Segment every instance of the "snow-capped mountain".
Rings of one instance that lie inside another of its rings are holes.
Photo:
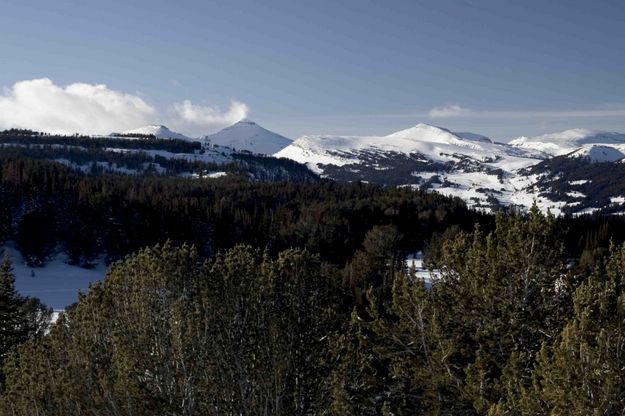
[[[461,198],[474,207],[489,210],[497,206],[516,206],[527,208],[535,202],[542,208],[557,213],[583,213],[590,209],[615,208],[610,193],[625,194],[625,181],[616,187],[607,185],[610,176],[608,169],[618,178],[625,175],[625,163],[620,163],[625,156],[625,134],[577,129],[533,138],[525,137],[517,139],[509,144],[494,142],[487,137],[473,133],[456,133],[443,128],[419,123],[413,127],[383,136],[303,136],[274,155],[307,164],[310,168],[323,176],[343,181],[365,181],[389,185],[418,187]],[[602,185],[602,190],[594,189],[592,182]],[[579,190],[581,180],[585,180],[583,192]]]
[[[625,158],[625,155],[617,148],[605,145],[586,145],[566,155],[568,158],[574,157],[585,158],[589,161],[597,163],[600,162],[614,162]]]
[[[588,145],[596,144],[609,145],[625,145],[625,133],[583,129],[579,128],[560,132],[531,137],[523,136],[509,142],[510,145],[520,148],[542,152],[551,156],[558,156],[568,154]]]
[[[121,134],[125,136],[129,136],[136,135],[140,136],[143,135],[152,135],[160,139],[173,139],[188,140],[192,140],[191,138],[180,133],[172,131],[167,127],[163,125],[148,125],[139,128],[122,132]]]
[[[292,140],[270,131],[247,119],[244,119],[231,126],[227,127],[216,133],[204,137],[203,140],[211,144],[233,148],[239,151],[243,150],[260,154],[273,154],[290,145]]]
[[[485,136],[465,133],[457,134],[443,128],[424,124],[419,124],[413,127],[384,136],[326,136],[320,135],[304,136],[294,141],[291,145],[276,153],[276,157],[284,157],[308,164],[312,169],[321,170],[323,165],[329,165],[340,166],[358,163],[369,154],[396,154],[418,156],[423,161],[446,163],[469,159],[475,162],[493,162],[507,156],[511,156],[508,148],[494,143]]]

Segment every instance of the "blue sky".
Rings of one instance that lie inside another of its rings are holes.
[[[244,114],[276,132],[292,137],[310,133],[361,134],[387,133],[424,122],[503,139],[580,127],[625,131],[625,3],[621,1],[506,1],[502,0],[430,1],[324,1],[238,1],[34,1],[24,0],[17,2],[0,1],[0,85],[6,89],[0,99],[0,127],[29,123],[29,110],[36,108],[34,127],[81,128],[104,107],[108,112],[100,126],[103,130],[121,116],[120,129],[143,121],[167,123],[189,134],[209,133]],[[66,110],[68,117],[81,116],[81,120],[52,120],[45,106]],[[27,81],[44,78],[51,82],[34,86]],[[89,89],[88,85],[106,85],[106,91]],[[94,100],[104,100],[100,107],[87,107]],[[79,82],[82,88],[67,88]]]

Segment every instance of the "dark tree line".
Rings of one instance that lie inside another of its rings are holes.
[[[117,137],[97,137],[76,135],[72,136],[62,135],[53,135],[25,130],[11,129],[0,132],[0,143],[5,144],[16,144],[28,146],[32,145],[45,146],[58,145],[80,147],[88,149],[118,148],[125,149],[158,150],[167,151],[173,153],[193,153],[201,150],[202,147],[200,142],[188,141],[176,139],[159,139],[152,135],[136,136],[137,135],[127,136],[120,135]],[[135,140],[129,139],[122,137],[139,137]]]
[[[343,266],[360,247],[366,233],[376,225],[392,225],[402,230],[401,249],[414,252],[436,231],[442,231],[452,224],[459,224],[468,230],[475,221],[487,221],[488,216],[470,212],[461,201],[409,189],[384,188],[362,184],[340,184],[328,181],[316,183],[252,182],[242,177],[229,177],[207,180],[193,180],[173,178],[81,174],[58,164],[29,160],[2,162],[0,174],[0,223],[4,226],[1,240],[14,239],[21,253],[33,265],[43,265],[56,248],[66,251],[73,263],[87,265],[102,252],[112,261],[145,247],[170,240],[175,244],[192,243],[203,257],[209,257],[219,249],[228,248],[240,243],[268,249],[273,254],[292,247],[304,248],[321,255],[323,259]]]

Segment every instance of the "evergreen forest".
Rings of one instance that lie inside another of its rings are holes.
[[[527,213],[503,210],[491,215],[468,209],[461,200],[406,187],[384,187],[363,183],[341,183],[320,179],[262,181],[235,174],[213,179],[80,171],[56,162],[14,154],[0,158],[0,243],[13,242],[30,267],[44,267],[57,252],[65,253],[70,263],[89,269],[101,257],[109,264],[105,279],[93,285],[52,324],[51,310],[37,299],[16,292],[13,266],[7,257],[0,265],[0,415],[107,415],[620,415],[625,407],[625,221],[618,216],[555,217],[534,207]],[[424,251],[426,266],[435,272],[426,280],[405,264],[407,255]]]

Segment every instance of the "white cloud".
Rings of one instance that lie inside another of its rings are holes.
[[[471,111],[458,105],[447,105],[449,106],[437,107],[433,108],[429,111],[428,116],[432,118],[445,118],[456,117],[466,115]]]
[[[229,125],[247,117],[250,108],[244,103],[232,99],[229,109],[225,111],[221,110],[218,106],[214,106],[194,104],[189,100],[184,100],[183,102],[175,103],[173,108],[176,116],[182,124],[186,125],[188,129],[212,129]]]
[[[0,96],[0,128],[26,128],[54,133],[107,134],[111,132],[134,128],[149,123],[155,114],[155,109],[138,96],[110,89],[106,85],[100,84],[75,83],[65,86],[56,85],[49,79],[43,78],[17,82],[11,88],[6,88]]]

